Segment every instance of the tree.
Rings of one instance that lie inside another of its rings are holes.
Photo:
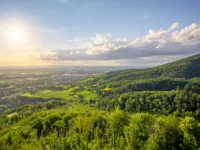
[[[60,131],[63,131],[65,127],[65,122],[61,120],[57,120],[54,124],[55,129],[56,127],[57,133],[58,138],[60,135]]]
[[[129,122],[127,114],[122,111],[118,109],[117,110],[111,113],[109,117],[109,121],[112,133],[111,142],[112,140],[112,148],[115,148],[116,145],[119,145],[120,136],[124,136],[123,135],[124,126],[128,125],[128,121]]]
[[[35,129],[37,129],[37,133],[38,139],[40,138],[43,128],[43,124],[41,119],[38,119],[33,122],[33,126],[31,126]]]
[[[187,150],[190,149],[190,150],[197,149],[197,141],[196,137],[199,136],[200,132],[199,131],[198,123],[194,118],[190,117],[186,117],[182,119],[180,123],[180,128],[183,133],[184,137],[183,144],[181,145],[183,149]]]

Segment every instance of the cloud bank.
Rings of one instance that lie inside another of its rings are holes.
[[[146,57],[152,57],[176,55],[186,55],[198,53],[200,52],[200,25],[194,23],[179,30],[179,23],[174,23],[167,29],[160,29],[156,30],[150,29],[147,34],[134,40],[128,40],[125,38],[118,38],[111,40],[108,35],[98,34],[89,42],[85,43],[85,47],[72,49],[62,49],[54,50],[40,54],[40,58],[44,60],[57,61],[99,61],[122,60],[131,60]]]

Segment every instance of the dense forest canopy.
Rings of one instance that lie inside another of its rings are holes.
[[[200,55],[196,55],[178,61],[155,67],[146,69],[131,69],[115,71],[89,78],[81,81],[55,85],[49,85],[44,88],[23,90],[22,93],[11,98],[8,102],[4,101],[0,101],[1,105],[4,105],[7,109],[1,114],[0,121],[0,150],[14,150],[16,149],[29,150],[41,149],[48,150],[67,150],[71,149],[92,150],[106,149],[111,150],[125,149],[129,150],[138,149],[158,150],[163,149],[167,150],[172,149],[176,149],[191,150],[200,148]],[[7,103],[12,103],[17,105],[12,108],[6,106]]]

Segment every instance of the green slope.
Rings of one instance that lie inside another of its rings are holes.
[[[45,89],[31,94],[31,91],[23,94],[16,100],[20,100],[24,97],[24,101],[33,100],[37,98],[50,99],[55,99],[51,101],[25,105],[3,114],[0,118],[0,150],[34,150],[39,149],[50,150],[63,150],[68,149],[93,150],[106,149],[116,150],[125,149],[129,150],[136,149],[176,149],[185,150],[200,149],[200,77],[200,55],[196,55],[175,62],[148,69],[134,70],[133,69],[116,71],[82,81],[68,86],[62,90]]]
[[[127,80],[141,79],[154,78],[160,77],[181,78],[191,78],[200,76],[200,54],[192,56],[170,63],[163,65],[155,67],[148,69],[132,69],[116,71],[107,73],[105,77],[104,76],[104,80],[108,80],[117,81],[126,79]]]

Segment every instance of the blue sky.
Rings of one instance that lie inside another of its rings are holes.
[[[197,43],[199,37],[200,9],[200,1],[196,0],[119,0],[0,0],[0,29],[2,34],[6,26],[18,25],[20,29],[16,34],[20,34],[20,32],[26,32],[23,43],[10,42],[0,41],[3,46],[0,47],[0,57],[4,58],[3,64],[7,61],[16,60],[14,53],[22,54],[21,63],[24,65],[28,62],[24,59],[31,60],[28,64],[40,59],[50,66],[53,63],[65,65],[65,64],[76,65],[84,64],[86,65],[91,64],[91,60],[96,66],[100,63],[103,65],[129,65],[134,61],[144,66],[152,66],[175,60],[198,52],[197,49],[199,43]],[[163,30],[160,36],[155,39],[149,39],[148,34],[151,29],[160,35],[159,31]],[[141,41],[138,48],[134,42],[138,38],[144,38],[147,40],[142,42],[142,49],[143,53],[137,54],[141,49]],[[160,47],[158,46],[161,42],[166,43],[162,50],[167,53],[156,53]],[[190,29],[191,34],[180,34],[181,30],[188,27],[192,28]],[[164,61],[160,61],[155,58],[161,55],[168,58]],[[179,37],[182,35],[189,37],[184,41]],[[176,23],[178,25],[168,32],[167,30]],[[111,50],[117,57],[111,58]],[[193,40],[187,41],[191,35],[195,38]],[[128,58],[124,53],[129,55],[136,55]],[[66,57],[59,57],[62,55],[71,55]],[[173,46],[176,53],[172,53]],[[154,50],[152,46],[148,44],[154,44]],[[75,56],[74,51],[79,55]],[[179,52],[181,47],[183,52]],[[176,36],[174,32],[178,31]],[[151,59],[151,63],[147,60]],[[173,38],[168,39],[169,36]],[[120,54],[118,50],[122,51]]]

